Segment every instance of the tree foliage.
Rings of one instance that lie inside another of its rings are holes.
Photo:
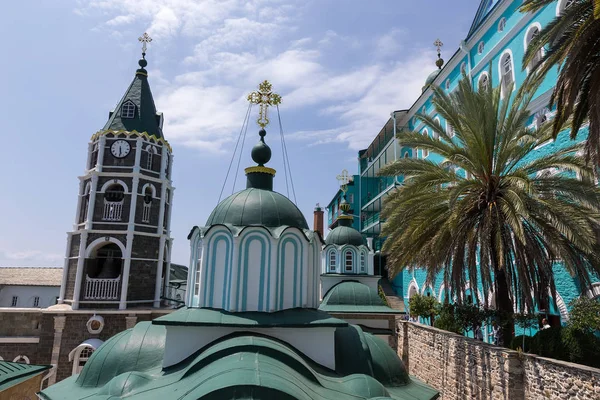
[[[535,132],[528,128],[530,113],[528,109],[534,88],[521,88],[512,99],[502,99],[501,89],[488,87],[476,92],[469,79],[463,77],[455,91],[450,94],[434,86],[433,105],[440,116],[453,126],[455,134],[452,138],[433,116],[420,114],[416,116],[441,139],[409,131],[398,133],[397,140],[401,146],[423,149],[441,156],[444,162],[436,162],[429,159],[402,158],[383,168],[379,175],[390,176],[404,175],[404,184],[387,198],[383,211],[384,224],[381,236],[387,236],[382,251],[388,255],[388,267],[392,276],[409,267],[426,268],[428,281],[433,281],[440,272],[445,285],[460,304],[467,282],[481,282],[484,294],[493,287],[498,311],[512,314],[514,301],[521,310],[535,308],[534,304],[547,299],[549,289],[554,298],[555,288],[552,267],[554,260],[561,259],[566,269],[586,286],[591,284],[590,272],[600,273],[599,255],[596,251],[599,246],[600,191],[593,182],[591,168],[577,153],[583,145],[574,144],[537,158],[533,154],[536,147],[550,139],[552,134],[550,124],[543,125]],[[506,322],[504,337],[507,341],[512,332]],[[548,173],[554,168],[560,173]]]
[[[432,296],[427,296],[416,293],[410,298],[409,309],[411,315],[418,316],[425,319],[429,319],[433,324],[433,318],[437,313],[437,300]]]

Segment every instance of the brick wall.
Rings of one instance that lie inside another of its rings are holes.
[[[583,366],[526,354],[494,346],[455,334],[424,325],[401,321],[398,324],[398,353],[409,370],[409,373],[440,391],[442,400],[457,399],[502,399],[506,400],[537,399],[567,399],[590,400],[600,398],[600,370]]]
[[[127,301],[143,300],[154,300],[155,292],[157,261],[144,261],[132,260],[130,267],[130,276],[128,286]]]

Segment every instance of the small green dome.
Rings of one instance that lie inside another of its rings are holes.
[[[373,374],[375,379],[385,386],[390,386],[394,387],[408,385],[411,381],[409,375],[402,361],[386,341],[378,337],[368,333],[364,333],[365,340],[369,349],[371,355]]]
[[[385,306],[385,304],[379,295],[377,291],[362,283],[354,281],[345,281],[336,285],[328,291],[323,300],[322,304],[327,306],[336,305],[367,306]]]
[[[362,235],[355,229],[351,227],[347,226],[336,226],[327,236],[325,241],[326,245],[334,244],[335,245],[348,245],[346,244],[357,246],[366,245],[366,242]]]
[[[256,226],[275,227],[286,226],[295,227],[301,229],[309,229],[306,220],[301,212],[296,205],[284,196],[276,192],[264,189],[259,189],[251,187],[236,193],[228,197],[216,206],[206,222],[206,226],[221,224],[227,224],[235,226]]]
[[[437,69],[431,73],[427,78],[425,82],[425,84],[422,89],[423,92],[430,86],[441,71],[441,69]]]

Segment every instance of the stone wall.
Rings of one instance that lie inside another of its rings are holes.
[[[497,399],[510,400],[533,399],[566,399],[591,400],[600,398],[600,370],[579,365],[530,355],[494,346],[459,335],[423,325],[400,320],[398,324],[398,353],[406,365],[410,374],[439,390],[443,400],[458,399]]]

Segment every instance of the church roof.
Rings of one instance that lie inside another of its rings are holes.
[[[44,366],[20,363],[4,361],[0,361],[0,392],[25,381],[38,374],[51,368],[51,366]]]
[[[27,286],[61,286],[63,271],[63,267],[0,267],[0,282],[4,285]]]
[[[343,281],[331,288],[325,295],[319,309],[329,313],[388,313],[392,314],[401,313],[401,311],[393,309],[387,306],[377,291],[362,283],[355,281]]]
[[[135,77],[122,98],[119,102],[114,110],[109,113],[109,118],[102,130],[122,130],[129,131],[146,132],[150,135],[159,138],[163,137],[161,122],[162,115],[157,112],[147,76],[147,71],[142,67],[146,65],[146,61],[143,58],[140,62],[141,68],[136,71]],[[123,105],[128,102],[132,102],[135,106],[134,118],[126,118],[122,115],[123,109]]]
[[[474,19],[467,35],[467,39],[471,37],[475,32],[482,24],[490,13],[502,0],[481,0],[480,4],[477,11]]]
[[[258,399],[355,400],[359,399],[400,400],[436,399],[440,395],[435,390],[408,376],[402,362],[391,348],[383,340],[363,332],[358,326],[337,327],[335,335],[336,371],[318,365],[288,344],[274,338],[248,332],[235,333],[219,339],[172,367],[162,369],[166,331],[164,327],[143,322],[112,338],[92,354],[81,373],[51,386],[40,393],[41,400],[85,398],[89,400],[113,398],[150,400],[155,399]]]
[[[301,229],[309,229],[305,218],[302,213],[294,203],[284,196],[271,190],[250,187],[228,197],[224,200],[220,202],[210,215],[205,226],[220,224],[239,226],[257,226],[272,227],[289,226]]]

